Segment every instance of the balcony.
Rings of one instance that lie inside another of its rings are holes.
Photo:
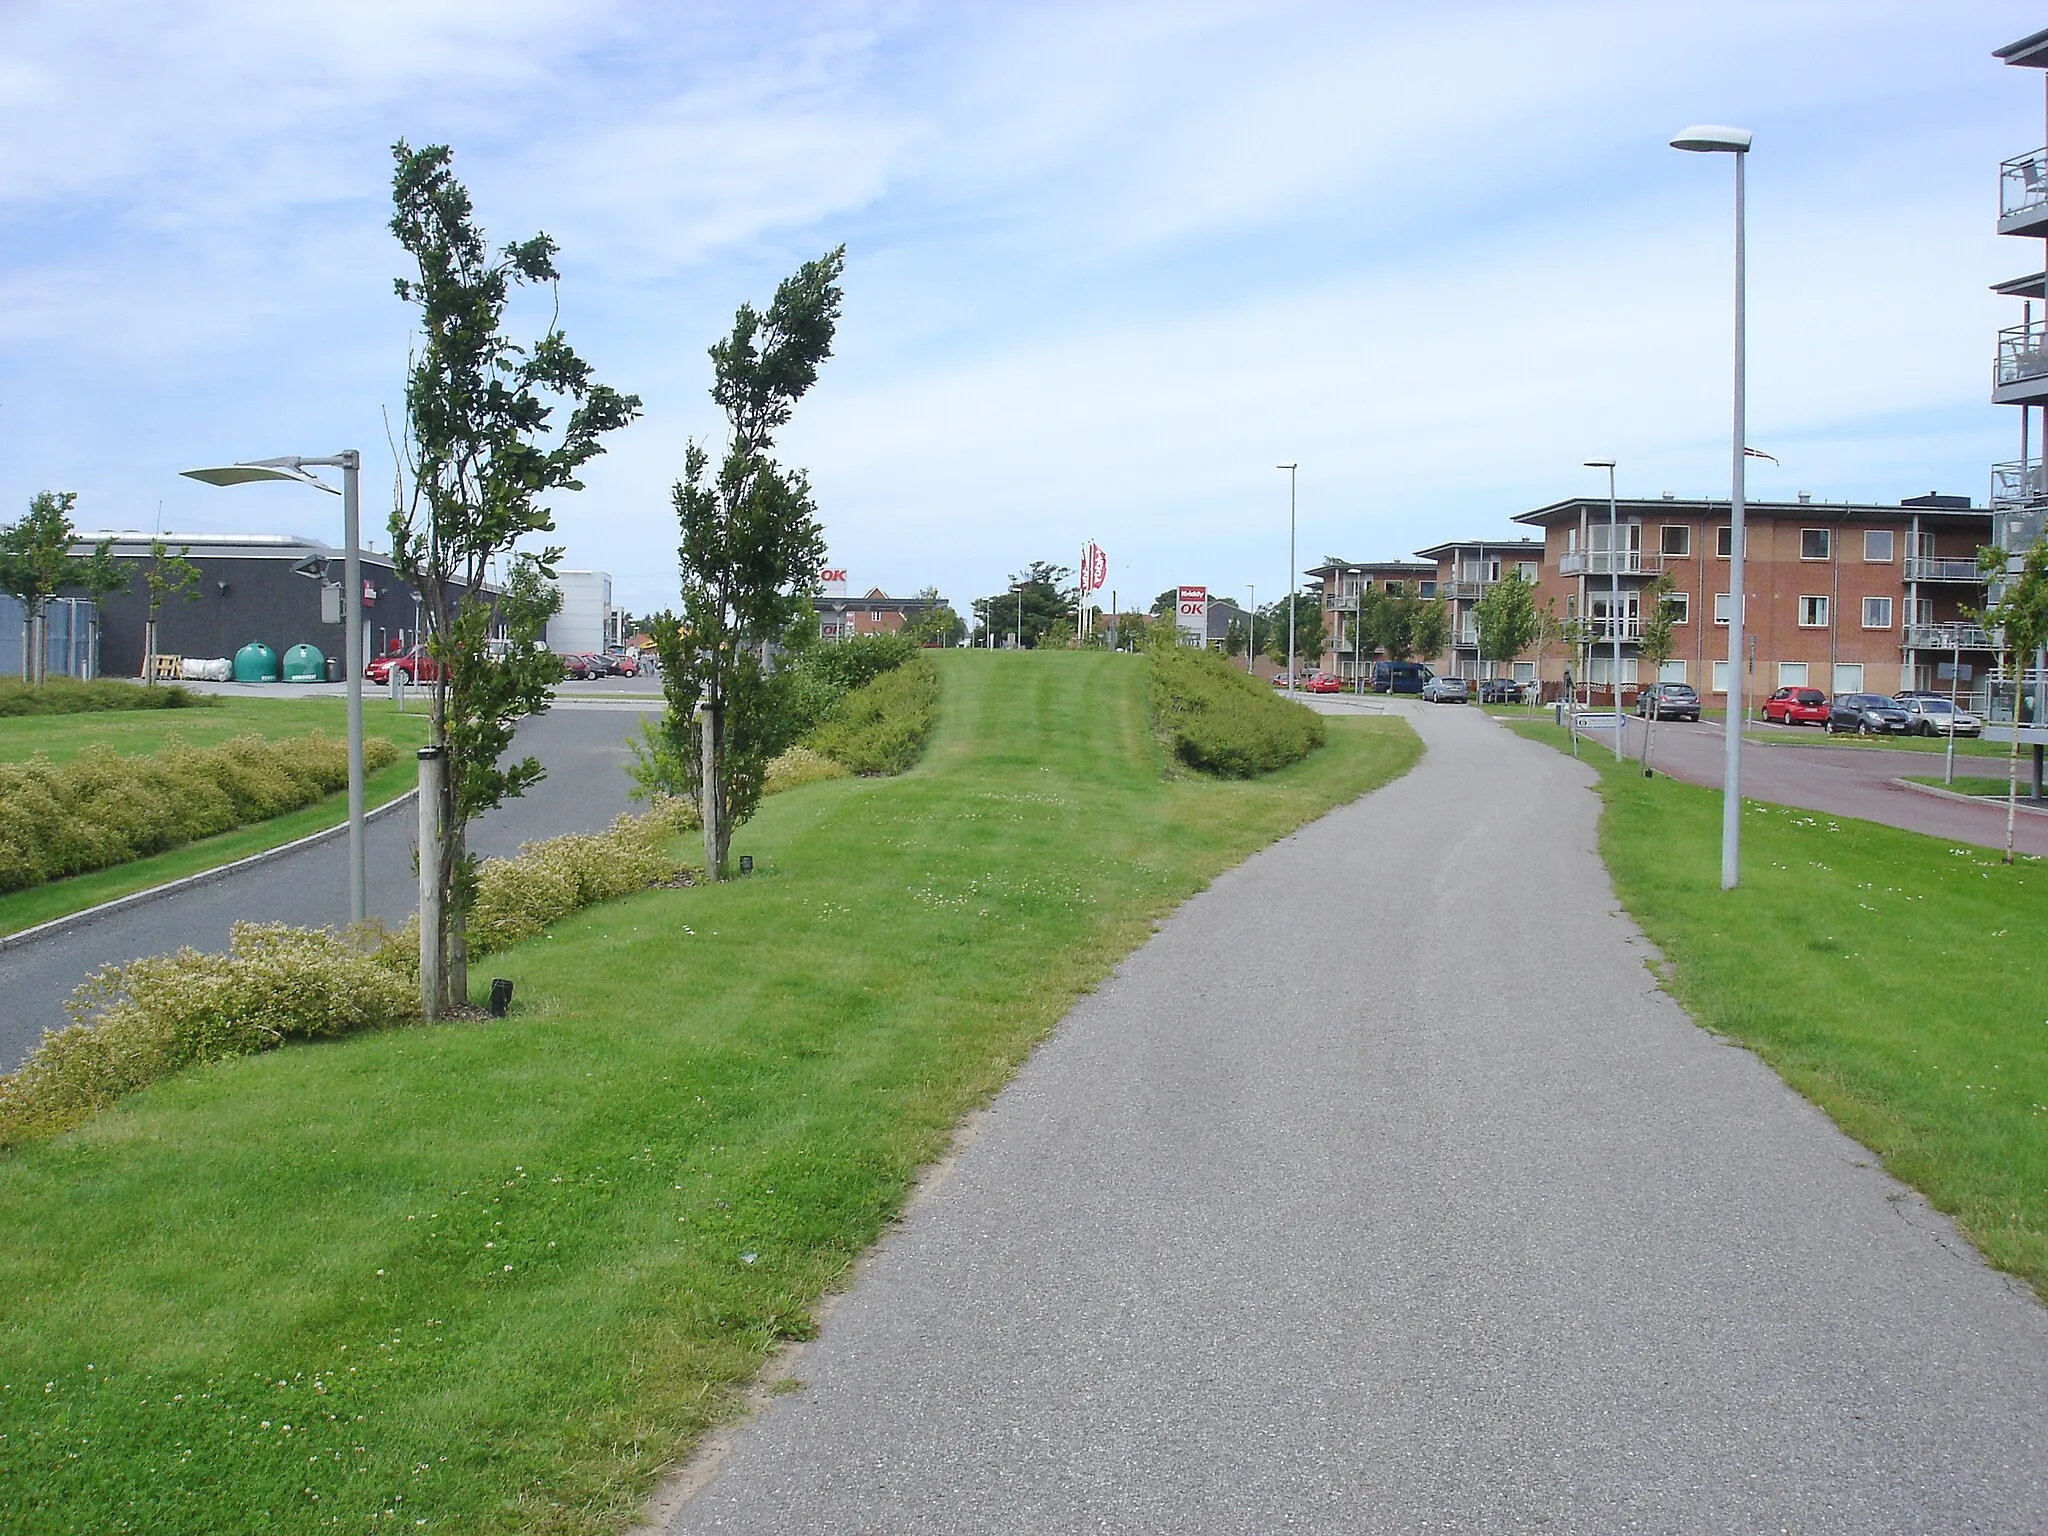
[[[1904,579],[1909,582],[1955,582],[1981,585],[1985,579],[1974,558],[1927,557],[1908,557],[1904,562]]]
[[[1573,551],[1560,557],[1559,571],[1562,576],[1658,576],[1666,569],[1667,557],[1661,554],[1630,550],[1620,551],[1617,559],[1606,550]]]
[[[2030,236],[2048,235],[2048,149],[2041,149],[2003,162],[2001,166],[1999,233],[2003,235]]]
[[[1440,599],[1453,601],[1460,600],[1476,600],[1482,596],[1488,583],[1477,580],[1448,580],[1438,582],[1437,594]]]
[[[1479,645],[1479,633],[1476,627],[1465,627],[1454,632],[1453,643],[1456,647],[1475,648]]]
[[[1618,620],[1601,617],[1596,617],[1586,621],[1586,632],[1594,644],[1612,644],[1617,638],[1627,644],[1640,641],[1642,624],[1639,617],[1624,617]]]
[[[1997,631],[1970,624],[1943,624],[1939,625],[1906,625],[1902,642],[1907,650],[1972,651],[1992,651],[1998,649],[1999,635]]]
[[[2039,461],[2010,461],[1991,466],[1990,504],[1991,510],[2008,510],[2036,505],[2048,498],[2048,467]]]
[[[1998,348],[1995,363],[1992,403],[2010,405],[2048,404],[2048,321],[2036,321],[2000,330],[1998,334]]]

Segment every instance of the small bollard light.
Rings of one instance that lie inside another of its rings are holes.
[[[741,855],[739,859],[739,872],[743,876],[752,874],[754,865],[753,858],[749,855]]]
[[[490,1015],[495,1018],[503,1018],[507,1013],[513,993],[513,981],[503,978],[494,978],[491,984],[488,1008]]]

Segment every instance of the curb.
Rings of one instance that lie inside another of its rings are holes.
[[[1950,790],[1940,786],[1920,784],[1898,777],[1889,782],[1905,789],[1955,802],[1989,807],[2002,810],[2006,804],[2005,796],[1970,795]],[[2014,807],[2021,814],[2035,816],[2048,816],[2048,809],[2021,802]]]
[[[0,938],[0,954],[36,939],[51,937],[76,927],[83,927],[112,914],[179,893],[184,890],[223,879],[239,871],[345,835],[349,826],[345,819],[337,825],[244,858],[96,905]],[[364,815],[365,824],[416,800],[416,786]]]

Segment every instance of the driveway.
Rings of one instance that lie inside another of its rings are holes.
[[[799,1383],[680,1481],[655,1518],[670,1533],[1655,1531],[2017,1531],[2048,1527],[2048,1314],[1750,1055],[1705,1035],[1654,984],[1597,856],[1589,770],[1465,710],[1398,704],[1430,748],[1411,775],[1258,854],[1189,903],[1062,1022],[792,1364]]]
[[[186,947],[223,950],[235,921],[279,921],[302,927],[343,926],[348,922],[346,834],[248,867],[224,877],[0,950],[0,1072],[14,1070],[46,1030],[66,1023],[62,1005],[80,981],[100,966]],[[514,751],[538,756],[549,775],[524,796],[479,819],[471,829],[471,848],[483,857],[510,855],[524,842],[564,833],[600,829],[628,806],[627,742],[657,698],[594,699],[564,704],[521,725]],[[390,926],[402,922],[418,905],[415,867],[416,815],[408,803],[368,823],[366,853],[370,912]]]

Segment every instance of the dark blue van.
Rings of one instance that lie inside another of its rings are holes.
[[[1382,693],[1420,695],[1424,686],[1434,675],[1432,669],[1418,662],[1381,660],[1373,662],[1370,678],[1371,691]]]

